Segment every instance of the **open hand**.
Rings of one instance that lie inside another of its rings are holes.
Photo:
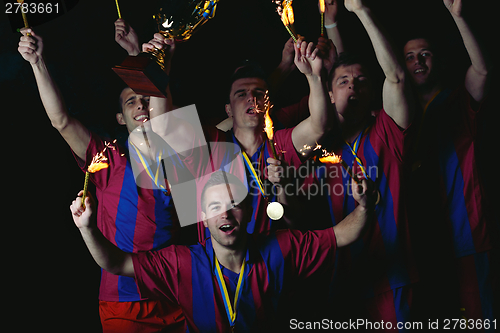
[[[295,54],[295,58],[294,62],[300,72],[307,76],[320,76],[323,65],[323,61],[321,57],[318,56],[319,49],[315,47],[312,42],[308,43],[304,41],[299,41],[294,44]]]

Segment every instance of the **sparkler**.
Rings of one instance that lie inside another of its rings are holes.
[[[119,5],[118,0],[115,0],[117,10],[118,14],[118,17],[121,19],[122,18],[120,9]]]
[[[285,0],[283,1],[283,5],[282,8],[279,4],[278,11],[278,15],[281,11],[281,19],[285,27],[294,41],[295,42],[297,42],[297,39],[293,29],[294,17],[292,5],[292,0]]]
[[[324,34],[324,22],[325,4],[325,0],[319,0],[319,4],[321,16],[321,35],[323,38]]]
[[[273,138],[274,136],[273,126],[273,122],[271,118],[269,113],[272,106],[270,102],[268,89],[267,91],[266,89],[264,100],[264,109],[260,110],[257,104],[256,99],[255,97],[254,99],[254,103],[256,112],[265,112],[264,121],[265,119],[265,124],[264,131],[266,134],[270,145],[272,150],[274,159],[277,159],[277,155]]]
[[[29,28],[29,25],[27,19],[26,13],[22,10],[21,11],[21,12],[25,28]],[[17,0],[18,3],[22,5],[24,2],[24,0]],[[31,34],[29,33],[27,33],[27,36],[31,36]]]
[[[322,149],[320,145],[316,143],[316,145],[313,149],[310,145],[305,145],[298,151],[303,155],[305,155],[307,150],[321,150],[322,154],[319,158],[319,161],[326,164],[341,164],[348,173],[353,180],[358,184],[362,183],[358,178],[358,177],[353,174],[352,170],[342,158],[338,155],[332,152],[328,152],[326,149]]]
[[[82,198],[82,205],[84,209],[86,204],[84,204],[87,193],[88,186],[88,182],[90,173],[94,173],[98,171],[109,167],[109,164],[105,162],[108,161],[107,157],[103,155],[107,148],[111,148],[111,149],[115,150],[114,146],[107,142],[105,142],[105,148],[100,152],[95,155],[94,156],[89,166],[88,167],[86,172],[84,186]],[[115,140],[111,143],[116,143],[116,138]],[[124,154],[120,155],[123,156]]]

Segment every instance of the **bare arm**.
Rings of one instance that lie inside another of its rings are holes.
[[[192,148],[195,135],[195,131],[190,123],[177,117],[171,111],[177,108],[173,104],[169,87],[166,88],[167,98],[151,96],[149,107],[150,107],[151,129],[170,145],[176,152],[180,153],[188,151]],[[147,52],[155,48],[165,50],[165,72],[168,76],[170,72],[172,58],[175,51],[175,44],[174,40],[166,38],[157,32],[149,43],[144,43],[142,47],[143,52]]]
[[[278,91],[289,75],[295,68],[294,59],[294,40],[290,37],[284,46],[282,53],[282,60],[275,70],[271,74],[268,79],[268,84],[269,90],[274,92]]]
[[[80,232],[86,245],[95,261],[100,267],[113,274],[134,277],[134,270],[132,254],[124,252],[109,241],[104,236],[98,228],[95,222],[95,217],[93,213],[94,207],[94,203],[89,196],[85,198],[85,207],[82,206],[81,199],[82,191],[80,191],[77,198],[73,201],[70,207],[74,221]]]
[[[385,75],[385,79],[383,87],[383,101],[384,109],[389,116],[402,128],[407,128],[410,124],[413,118],[414,110],[414,103],[409,85],[406,81],[405,72],[401,62],[398,58],[393,47],[389,41],[379,22],[373,15],[370,9],[364,5],[362,0],[345,0],[345,5],[348,10],[356,14],[365,28],[373,45],[377,59]]]
[[[292,134],[292,139],[295,149],[298,151],[305,145],[313,146],[322,139],[331,127],[331,115],[333,114],[326,84],[326,77],[322,74],[323,66],[323,60],[317,55],[318,49],[313,49],[313,44],[304,41],[299,45],[295,44],[295,63],[298,69],[306,76],[310,89],[309,104],[310,116],[294,128]]]
[[[488,72],[489,74],[490,64],[487,63],[482,50],[477,40],[466,21],[464,19],[461,14],[462,10],[462,0],[444,0],[444,4],[449,11],[457,26],[471,61],[471,65],[466,73],[465,82],[466,89],[475,101],[480,102],[484,97],[487,92],[489,80]]]
[[[325,10],[324,19],[325,29],[327,33],[328,38],[332,40],[335,46],[337,54],[344,52],[344,47],[342,39],[338,28],[337,23],[338,4],[339,0],[325,0]],[[329,28],[329,26],[333,25],[335,26]]]
[[[85,161],[86,150],[90,140],[90,133],[79,121],[69,115],[59,90],[49,72],[42,56],[43,44],[42,38],[35,33],[32,29],[21,29],[23,35],[20,40],[18,50],[25,60],[29,61],[32,67],[35,77],[42,102],[53,127],[56,128],[78,157]],[[26,36],[29,31],[32,36]]]

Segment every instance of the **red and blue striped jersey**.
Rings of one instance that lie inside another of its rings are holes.
[[[361,134],[357,148],[357,154],[367,174],[374,182],[382,197],[375,209],[375,221],[367,229],[362,237],[349,246],[339,251],[338,266],[333,291],[347,289],[349,284],[362,295],[369,297],[413,283],[418,279],[410,242],[407,213],[405,205],[405,187],[407,175],[405,160],[411,129],[402,130],[382,109]],[[313,167],[315,179],[309,178],[306,182],[312,182],[312,186],[320,185],[320,191],[315,190],[320,200],[324,200],[329,210],[331,220],[334,226],[353,211],[357,205],[352,195],[350,175],[338,164],[320,164]],[[355,159],[350,147],[339,138],[335,138],[329,148],[342,158],[349,166],[353,166],[354,174],[362,175],[361,169]]]
[[[327,279],[332,277],[336,248],[335,235],[332,228],[304,233],[296,230],[282,230],[256,241],[250,241],[246,255],[246,265],[235,325],[236,332],[260,331],[276,331],[275,323],[277,319],[278,313],[295,281],[308,279],[319,275]],[[220,289],[215,275],[214,254],[211,239],[207,239],[205,243],[191,246],[174,245],[160,250],[136,254],[133,259],[136,280],[143,297],[159,297],[180,304],[186,318],[189,332],[228,332],[230,327]],[[238,274],[224,268],[222,272],[231,298],[234,298]]]
[[[201,221],[201,210],[200,201],[202,189],[212,173],[220,169],[233,174],[240,178],[247,187],[252,198],[253,216],[247,227],[247,233],[259,235],[268,233],[273,229],[272,221],[267,215],[266,210],[268,201],[262,196],[258,186],[245,165],[238,141],[234,135],[233,131],[224,132],[212,127],[205,127],[204,132],[206,141],[208,145],[198,142],[195,149],[182,158],[183,166],[189,169],[196,181],[196,201],[198,221]],[[302,163],[293,145],[291,137],[292,129],[287,129],[274,132],[274,140],[277,152],[283,155],[283,159],[287,164],[296,165]],[[262,182],[267,178],[267,158],[273,156],[267,139],[252,156],[248,156]],[[210,236],[208,229],[204,227],[203,222],[198,222],[199,243]],[[269,201],[275,201],[274,197],[270,196]]]
[[[416,153],[422,170],[418,180],[421,186],[431,193],[437,193],[438,208],[441,214],[439,223],[445,222],[446,234],[451,240],[455,257],[461,257],[485,251],[490,250],[499,234],[498,219],[496,223],[488,208],[488,201],[478,164],[478,159],[481,136],[478,126],[482,110],[486,107],[487,99],[479,104],[475,111],[471,105],[471,97],[463,84],[454,90],[446,89],[440,92],[428,105],[421,125],[419,142]]]
[[[160,189],[147,189],[137,186],[131,164],[137,162],[130,158],[127,149],[117,144],[112,144],[114,148],[107,148],[104,154],[108,159],[109,167],[90,174],[90,180],[96,185],[96,195],[98,203],[97,218],[98,227],[107,239],[124,251],[130,253],[160,249],[172,244],[173,236],[179,227],[171,196],[164,194]],[[99,299],[106,301],[138,301],[142,299],[133,278],[114,275],[102,270]],[[91,132],[91,139],[86,151],[86,162],[75,156],[81,169],[85,172],[94,155],[105,149],[105,140]],[[153,181],[144,174],[144,181]]]

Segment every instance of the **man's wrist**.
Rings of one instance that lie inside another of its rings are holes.
[[[130,50],[128,50],[129,57],[130,56],[137,56],[141,51],[139,47],[136,47]]]
[[[296,66],[295,65],[293,61],[293,60],[290,62],[282,61],[277,67],[278,70],[283,73],[288,73],[294,70]]]

